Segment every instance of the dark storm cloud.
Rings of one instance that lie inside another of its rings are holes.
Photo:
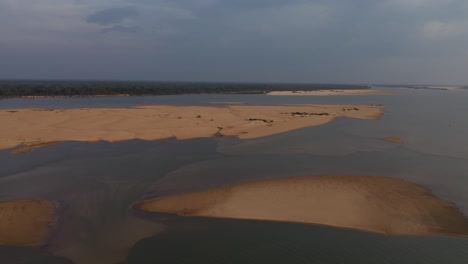
[[[138,15],[138,10],[134,7],[117,7],[115,8],[111,8],[99,11],[87,17],[87,22],[102,25],[107,25],[116,24],[120,23],[127,18],[134,17]]]
[[[289,1],[279,0],[120,0],[118,4],[127,4],[131,6],[109,8],[102,10],[102,6],[114,6],[117,1],[105,0],[100,1],[80,0],[78,6],[76,0],[47,0],[39,4],[33,0],[15,1],[3,1],[0,18],[0,56],[7,58],[0,61],[0,76],[37,76],[39,68],[56,77],[71,78],[78,76],[93,79],[151,79],[174,80],[318,82],[401,82],[468,83],[468,78],[463,69],[468,68],[468,1],[464,0],[293,0]],[[40,61],[52,61],[47,66],[42,65]],[[90,10],[99,10],[90,16]]]

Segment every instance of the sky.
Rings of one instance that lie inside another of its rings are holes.
[[[468,84],[468,0],[213,0],[0,0],[0,79],[75,79],[98,80],[136,80],[262,82],[389,84]]]

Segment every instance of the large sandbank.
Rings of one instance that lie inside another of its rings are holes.
[[[137,207],[143,211],[176,214],[182,216],[198,216],[220,218],[251,219],[319,224],[388,234],[403,235],[430,235],[434,234],[460,236],[468,236],[468,220],[449,202],[437,198],[424,188],[412,183],[397,179],[385,177],[353,176],[312,176],[258,181],[217,189],[159,198],[140,203]]]
[[[134,108],[97,108],[60,110],[38,109],[0,110],[0,149],[8,149],[24,145],[25,150],[45,146],[63,141],[82,141],[86,142],[105,141],[113,142],[136,139],[147,140],[155,140],[171,138],[188,139],[207,137],[236,137],[244,139],[256,138],[285,132],[310,126],[321,125],[330,122],[339,117],[345,117],[365,119],[379,119],[384,112],[384,107],[371,105],[308,105],[304,106],[237,106],[215,107],[181,106],[145,106]]]
[[[392,93],[387,91],[379,90],[364,89],[360,90],[324,90],[302,91],[275,91],[267,93],[267,95],[293,96],[329,96],[342,95],[340,96],[349,95],[383,95],[394,94]]]
[[[46,242],[48,230],[54,223],[54,214],[55,206],[50,202],[42,200],[15,200],[11,201],[0,201],[0,245],[5,246],[41,246]]]

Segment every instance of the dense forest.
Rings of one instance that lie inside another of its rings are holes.
[[[35,96],[87,96],[110,95],[168,95],[191,94],[218,94],[222,93],[227,94],[231,93],[238,94],[261,94],[273,91],[292,91],[315,90],[344,89],[368,89],[368,86],[360,85],[344,85],[322,84],[278,84],[256,83],[216,83],[162,82],[130,82],[84,81],[0,81],[0,98]]]

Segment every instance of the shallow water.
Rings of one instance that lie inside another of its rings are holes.
[[[293,263],[415,263],[442,263],[463,264],[468,260],[468,239],[441,237],[391,237],[347,230],[342,230],[316,226],[281,223],[233,220],[201,219],[191,219],[174,223],[172,227],[158,236],[140,241],[132,250],[124,263],[128,264],[139,263],[143,264],[156,263]]]
[[[222,107],[222,102],[241,102],[246,105],[276,105],[299,104],[382,104],[387,108],[381,122],[352,122],[340,128],[346,133],[369,138],[394,136],[404,138],[406,145],[414,150],[437,155],[446,155],[468,159],[468,141],[465,137],[468,133],[468,122],[466,122],[466,114],[468,110],[468,90],[452,91],[400,89],[394,88],[377,88],[379,89],[394,92],[394,95],[354,96],[277,96],[255,95],[195,95],[161,96],[102,97],[74,98],[0,99],[0,109],[40,108],[63,109],[83,108],[132,107],[143,105],[213,106]],[[295,144],[303,144],[303,140],[296,140]],[[308,139],[307,137],[307,142],[315,142]]]
[[[5,163],[6,173],[0,174],[0,191],[2,199],[40,198],[56,201],[60,204],[60,224],[45,251],[71,258],[77,263],[113,263],[124,258],[129,248],[140,239],[157,234],[164,229],[164,225],[133,216],[129,210],[132,204],[141,198],[152,184],[169,172],[183,165],[219,156],[215,150],[216,145],[208,140],[197,140],[190,142],[182,142],[174,140],[154,142],[133,141],[118,144],[104,143],[91,144],[81,143],[69,143],[36,151],[22,155],[11,155],[4,151],[0,155],[1,160]],[[22,164],[30,164],[25,168]]]
[[[399,94],[390,96],[296,97],[249,95],[212,95],[141,97],[16,99],[0,100],[0,109],[32,107],[64,108],[87,107],[124,107],[145,104],[205,105],[218,101],[239,101],[249,104],[264,105],[318,103],[368,103],[385,105],[386,113],[380,121],[359,120],[344,118],[325,125],[254,140],[223,139],[169,140],[153,142],[133,141],[118,143],[87,143],[69,142],[19,155],[12,155],[7,151],[0,151],[0,199],[43,198],[60,202],[60,226],[53,233],[47,246],[41,249],[27,249],[0,247],[0,263],[119,263],[272,263],[468,263],[468,239],[443,237],[392,237],[347,230],[307,225],[250,221],[168,217],[155,214],[144,214],[131,209],[133,204],[144,198],[218,187],[250,180],[309,175],[370,175],[395,177],[417,183],[430,189],[438,196],[454,203],[464,214],[468,216],[468,148],[467,144],[468,124],[464,116],[468,111],[468,92],[444,91],[398,90]],[[406,142],[403,146],[376,139],[390,136],[402,137]]]

